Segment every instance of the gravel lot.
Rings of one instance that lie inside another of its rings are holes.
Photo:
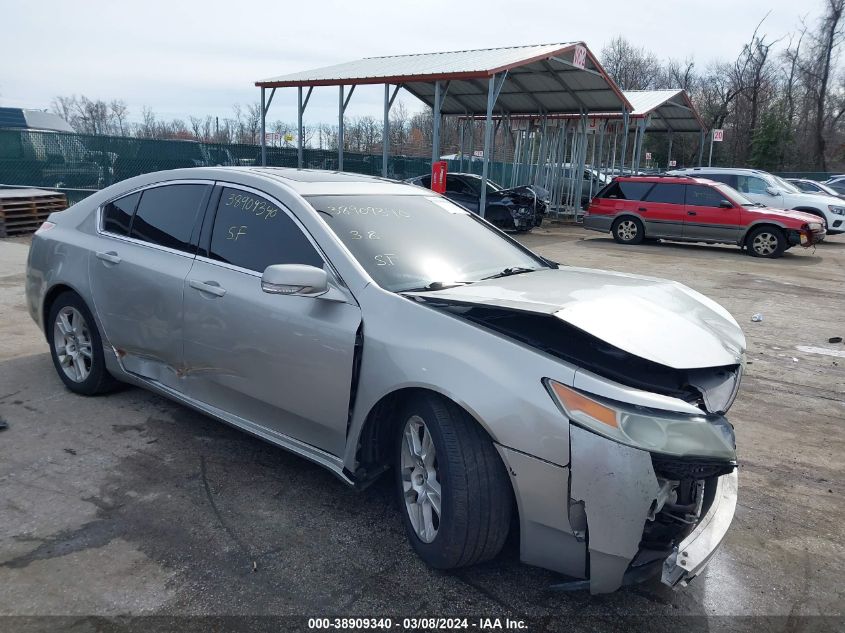
[[[514,543],[496,561],[450,574],[427,569],[407,546],[388,478],[363,493],[354,493],[321,468],[145,391],[132,388],[104,397],[86,399],[67,392],[53,370],[45,342],[26,312],[22,298],[27,241],[0,239],[0,416],[10,427],[0,434],[0,615],[302,615],[471,615],[526,618],[533,630],[554,630],[568,618],[587,631],[599,620],[609,627],[623,615],[767,615],[766,627],[792,631],[803,626],[795,618],[807,615],[843,615],[845,435],[845,345],[827,343],[830,337],[845,336],[845,237],[830,238],[815,250],[792,249],[779,261],[753,259],[730,247],[661,244],[621,247],[605,236],[569,225],[536,231],[522,240],[542,254],[563,263],[667,277],[687,284],[723,304],[747,332],[750,359],[742,389],[730,417],[736,426],[740,461],[740,497],[737,515],[723,547],[704,575],[685,590],[674,592],[655,580],[605,596],[548,591],[556,575],[520,564]],[[814,620],[814,626],[833,626],[832,620]],[[751,323],[753,313],[763,313],[763,322]]]

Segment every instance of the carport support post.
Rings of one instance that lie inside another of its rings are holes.
[[[384,88],[384,102],[383,125],[382,141],[383,147],[382,158],[383,162],[382,167],[382,177],[387,178],[388,170],[389,146],[389,121],[390,99],[390,88],[389,84],[385,83]]]
[[[344,85],[339,85],[339,112],[338,135],[338,171],[343,171],[343,159],[344,137]]]
[[[629,126],[629,114],[627,110],[623,110],[623,127],[622,144],[620,158],[620,173],[624,175],[625,162],[628,144]]]
[[[484,153],[482,169],[482,174],[481,193],[479,207],[479,215],[484,219],[486,210],[486,192],[489,167],[489,158],[492,141],[492,113],[496,98],[496,83],[497,75],[494,75],[489,78],[488,87],[487,103],[485,125],[484,148]]]
[[[260,87],[261,99],[261,136],[260,140],[261,146],[261,165],[266,167],[266,110],[265,91],[265,87]]]
[[[672,130],[669,130],[668,135],[668,141],[667,164],[667,170],[670,166],[670,163],[672,158],[672,154],[673,134]]]
[[[709,154],[708,159],[708,167],[712,167],[712,159],[714,139],[714,135],[712,130],[711,129],[710,134]]]
[[[702,129],[700,132],[700,141],[698,159],[698,166],[701,167],[703,163],[703,151],[705,139],[705,131]]]
[[[298,169],[303,169],[303,94],[303,90],[300,85],[298,88],[298,117],[297,119],[298,123],[297,146],[297,163]]]

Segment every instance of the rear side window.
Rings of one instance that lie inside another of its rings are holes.
[[[678,204],[683,206],[684,202],[684,189],[685,185],[665,183],[657,183],[649,192],[645,199],[646,201],[656,203]]]
[[[595,197],[604,198],[635,200],[641,200],[643,197],[654,184],[649,182],[627,181],[620,181],[616,180],[609,185]]]
[[[135,193],[113,201],[107,204],[103,209],[103,223],[102,230],[119,235],[128,236],[130,229],[131,221],[141,194]]]
[[[144,190],[134,218],[131,225],[130,237],[177,250],[191,251],[191,236],[200,210],[204,208],[211,189],[210,185],[194,184],[174,184]]]
[[[267,266],[278,264],[306,264],[321,268],[325,263],[302,231],[286,212],[266,197],[234,188],[224,188],[219,202],[212,233],[209,256],[213,259],[257,272],[263,272]]]
[[[687,189],[686,204],[695,206],[712,207],[719,207],[722,200],[725,200],[724,196],[714,188],[702,185],[688,185]]]

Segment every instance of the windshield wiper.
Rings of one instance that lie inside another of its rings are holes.
[[[519,267],[508,267],[497,273],[483,278],[481,279],[484,280],[499,278],[520,274],[526,273],[533,272],[540,269],[535,268]]]
[[[423,287],[405,289],[397,292],[416,292],[435,291],[457,286],[469,284],[473,282],[463,281],[446,282],[442,281],[434,281]]]

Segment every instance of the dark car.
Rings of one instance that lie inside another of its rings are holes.
[[[487,183],[485,219],[500,229],[514,231],[528,231],[541,225],[549,206],[549,192],[539,187],[529,185],[506,189],[488,179]],[[445,196],[476,214],[479,212],[482,179],[478,175],[466,173],[448,173],[446,179],[446,189]],[[431,174],[405,180],[406,182],[427,188],[431,188]]]
[[[805,212],[772,208],[751,200],[735,189],[721,182],[687,176],[625,176],[616,179],[594,197],[584,218],[584,228],[611,233],[617,242],[623,244],[639,244],[645,239],[663,239],[677,241],[735,244],[746,249],[751,256],[773,258],[781,256],[785,250],[796,245],[811,246],[824,238],[825,230],[821,218]]]

